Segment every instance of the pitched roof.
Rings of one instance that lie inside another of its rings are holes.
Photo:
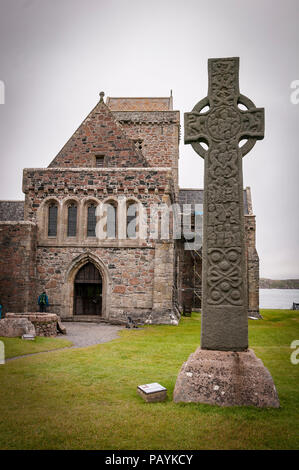
[[[50,164],[49,167],[70,167],[74,168],[81,167],[96,167],[95,161],[96,155],[105,157],[104,166],[111,167],[148,167],[148,163],[140,150],[136,148],[134,141],[127,136],[121,125],[115,118],[110,110],[106,105],[102,97],[98,103],[86,118]]]

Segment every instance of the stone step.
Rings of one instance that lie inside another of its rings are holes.
[[[65,322],[69,321],[76,322],[84,322],[103,323],[109,323],[108,321],[104,319],[100,316],[96,315],[74,315],[74,316],[67,318],[63,318],[62,321]]]

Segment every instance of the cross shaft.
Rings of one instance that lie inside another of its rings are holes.
[[[264,135],[264,109],[255,107],[251,100],[239,93],[239,58],[225,58],[208,60],[209,85],[208,96],[199,102],[190,113],[185,113],[185,144],[190,143],[196,152],[205,159],[204,182],[203,263],[202,328],[201,348],[207,349],[242,351],[248,348],[248,327],[247,312],[248,308],[247,291],[247,278],[245,252],[242,162],[242,158],[253,146],[257,139],[262,139]],[[239,148],[239,142],[243,139],[247,139],[247,143]],[[245,110],[239,108],[238,104],[244,104]],[[209,145],[207,151],[202,143]],[[209,111],[203,111],[209,105]]]

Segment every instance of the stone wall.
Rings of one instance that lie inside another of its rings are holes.
[[[151,316],[147,321],[149,323],[163,323],[178,324],[178,322],[180,315],[175,306],[176,299],[174,293],[175,278],[174,277],[175,272],[174,268],[175,264],[175,248],[173,242],[165,242],[161,241],[156,243],[155,248],[154,270],[153,289],[153,301],[152,308],[153,312]]]
[[[248,277],[248,311],[249,315],[260,317],[259,308],[259,257],[256,248],[256,224],[254,215],[246,215],[245,218],[246,251],[246,257]]]
[[[58,319],[57,315],[48,313],[40,313],[31,312],[25,313],[20,314],[14,313],[7,313],[5,318],[9,319],[26,318],[34,325],[35,329],[36,336],[53,337],[57,336],[57,323]]]
[[[136,239],[126,239],[126,204],[123,208],[122,199],[137,201],[144,206],[149,223],[150,205],[171,202],[173,195],[169,184],[170,168],[130,168],[120,169],[104,168],[60,169],[56,168],[24,170],[23,189],[26,195],[25,216],[38,224],[38,242],[37,259],[38,293],[45,289],[49,297],[50,307],[53,312],[60,314],[62,318],[69,318],[73,316],[74,286],[74,277],[82,263],[90,261],[95,264],[103,277],[103,318],[111,322],[125,322],[128,314],[139,322],[172,322],[173,298],[173,243],[166,244],[166,251],[150,237],[145,239],[139,232]],[[99,239],[87,236],[86,227],[86,208],[89,202],[107,201],[111,197],[117,204],[118,233],[121,228],[121,236],[115,239]],[[74,237],[67,237],[65,213],[70,199],[78,205],[78,234]],[[47,237],[47,203],[55,200],[58,205],[58,228],[56,237]]]
[[[122,112],[118,111],[113,113],[116,118],[122,125],[126,134],[140,145],[140,148],[149,165],[155,167],[168,167],[172,168],[172,172],[176,189],[178,189],[178,163],[179,155],[180,117],[178,111],[152,112]]]
[[[166,324],[171,321],[170,317],[173,303],[172,294],[172,247],[166,250],[156,252],[155,248],[147,247],[121,248],[102,248],[58,247],[40,247],[37,252],[38,292],[47,291],[51,311],[60,315],[62,319],[72,318],[73,312],[74,290],[74,279],[78,269],[87,262],[93,262],[100,272],[103,281],[102,308],[102,319],[112,322],[126,322],[128,314],[140,323],[149,322],[158,322],[164,319]],[[158,313],[149,319],[153,309]],[[158,273],[157,261],[162,271]],[[164,259],[166,265],[162,264]]]
[[[194,262],[191,251],[184,249],[184,243],[183,241],[179,243],[180,247],[180,280],[181,278],[180,287],[180,298],[179,298],[181,309],[184,314],[190,314],[194,307],[193,303],[194,293]]]
[[[35,224],[31,222],[0,222],[0,244],[1,248],[0,253],[0,297],[4,312],[10,311],[21,312],[36,309],[37,301],[36,278],[36,256],[37,228]]]
[[[170,193],[171,189],[170,181],[171,175],[169,168],[125,168],[121,170],[109,168],[97,169],[93,168],[71,169],[59,168],[37,169],[24,169],[23,176],[23,191],[25,194],[25,220],[37,221],[37,212],[43,201],[52,197],[62,200],[73,196],[82,200],[88,197],[93,197],[103,201],[110,196],[116,197],[120,195],[137,198],[141,202],[147,205],[161,202],[162,195]]]

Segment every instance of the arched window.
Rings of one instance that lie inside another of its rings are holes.
[[[107,238],[114,239],[116,238],[117,234],[117,207],[116,209],[115,203],[109,202],[107,203],[106,204],[107,224]]]
[[[51,237],[56,237],[57,235],[57,225],[58,211],[58,207],[56,203],[51,203],[48,208],[48,236]]]
[[[96,235],[96,230],[95,232],[96,226],[96,208],[95,204],[91,204],[88,206],[87,213],[87,237],[95,237]]]
[[[73,203],[68,206],[67,223],[67,236],[70,237],[75,237],[77,232],[77,208],[76,204]]]
[[[132,202],[128,204],[127,209],[127,238],[137,238],[137,225],[138,207],[136,203]]]

